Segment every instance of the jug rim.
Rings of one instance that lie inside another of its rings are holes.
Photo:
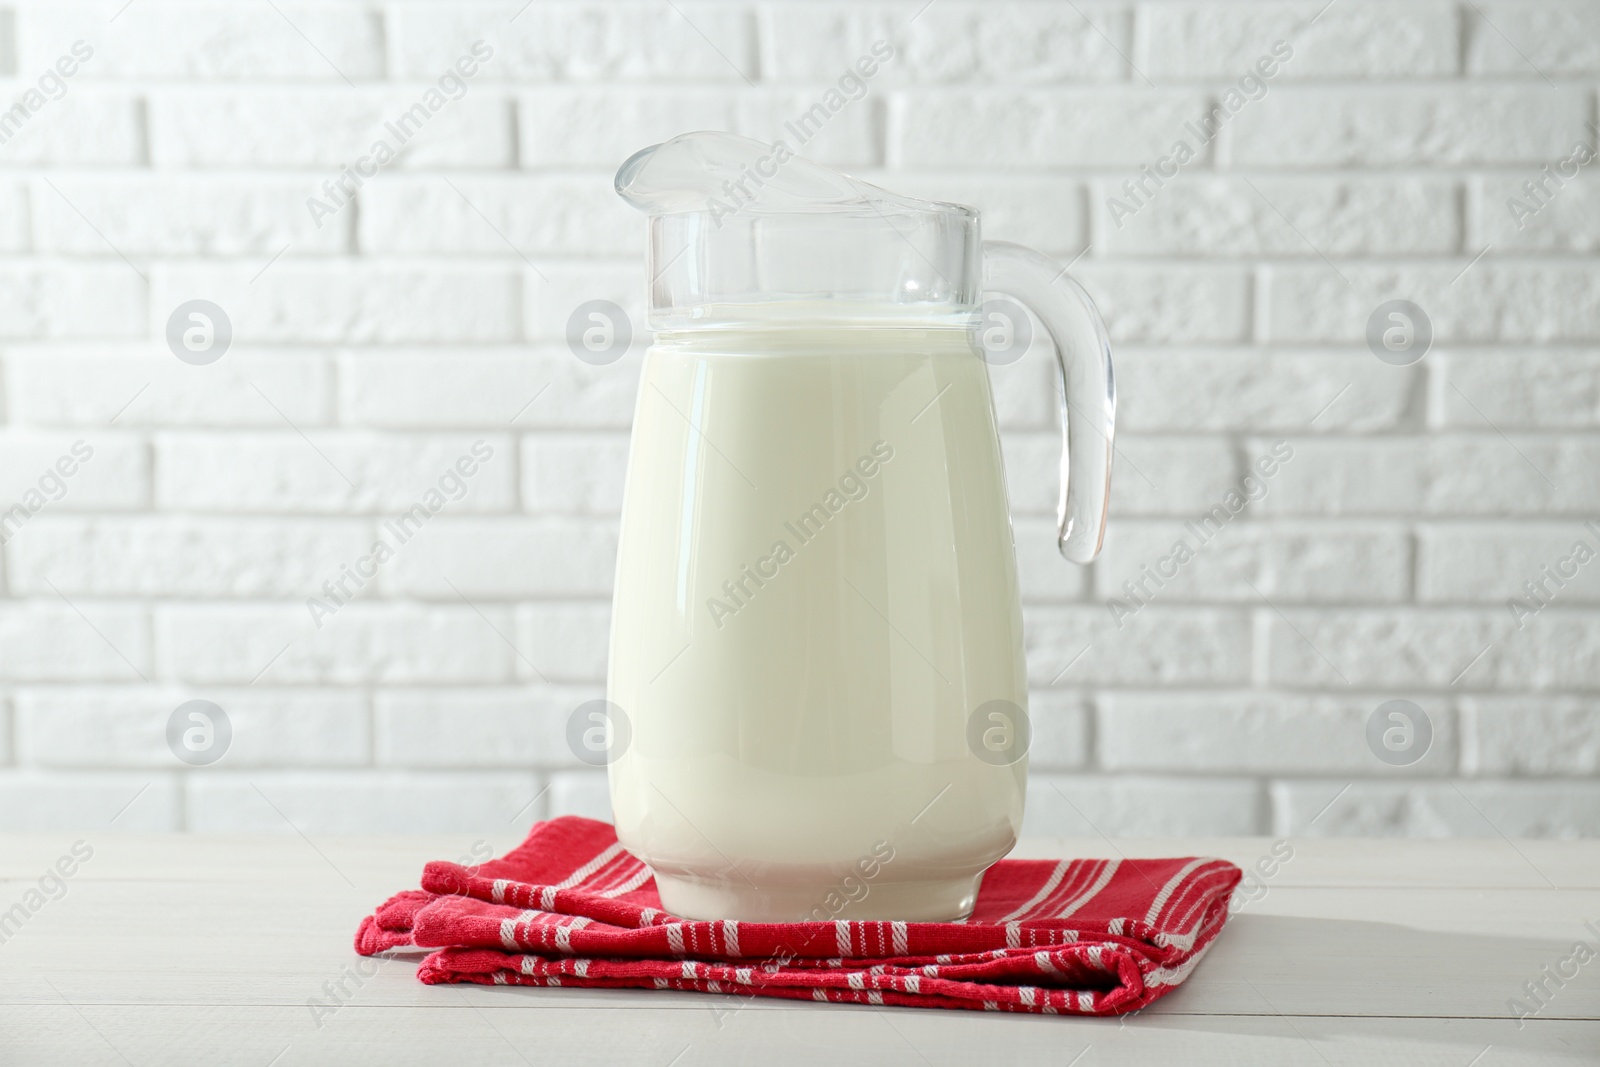
[[[936,319],[977,306],[981,293],[981,218],[976,208],[952,202],[922,200],[887,190],[792,153],[781,141],[771,144],[714,130],[684,134],[634,154],[618,170],[615,183],[620,197],[647,214],[648,311],[653,329],[706,328],[773,319],[772,305],[807,305],[803,318],[819,316],[899,321]]]

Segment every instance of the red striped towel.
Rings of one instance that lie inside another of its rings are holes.
[[[621,848],[610,824],[569,816],[535,825],[524,843],[506,856],[471,869],[448,861],[426,864],[420,889],[399,893],[362,922],[354,943],[363,956],[403,947],[438,949],[422,961],[418,975],[422,982],[672,989],[838,1002],[1049,1013],[1116,1014],[1144,1008],[1187,978],[1226,921],[1230,896],[1242,874],[1236,866],[1218,859],[1004,860],[986,871],[973,914],[966,921],[942,923],[859,921],[776,923],[681,920],[663,912],[649,868]]]

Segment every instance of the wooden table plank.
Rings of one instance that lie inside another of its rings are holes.
[[[1584,917],[1600,915],[1600,890],[1305,888],[1283,886],[1235,916],[1191,982],[1150,1009],[1155,1013],[1435,1016],[1440,1017],[1505,1016],[1507,1000],[1586,935]],[[288,894],[276,886],[235,886],[223,897],[209,883],[85,882],[39,912],[0,951],[0,1004],[51,1002],[51,994],[32,980],[36,973],[54,973],[68,996],[78,1003],[300,1004],[357,961],[349,943],[367,904],[346,886],[325,896]],[[361,992],[360,1000],[414,1005],[435,1002],[412,978],[411,962],[389,961]],[[1600,1017],[1600,963],[1595,963],[1552,1000],[1547,1016],[1578,1019]],[[561,990],[555,1004],[584,995]],[[248,950],[251,967],[239,967],[239,952]],[[137,985],[126,979],[144,970]]]
[[[1600,946],[1600,886],[1600,843],[1572,842],[1306,840],[1294,842],[1295,856],[1262,881],[1265,890],[1242,908],[1186,986],[1137,1017],[1116,1021],[841,1007],[663,992],[424,987],[413,978],[414,960],[389,960],[357,985],[350,979],[352,930],[375,901],[414,881],[424,859],[470,856],[475,838],[103,838],[66,889],[0,944],[0,1063],[266,1063],[288,1046],[279,1063],[536,1062],[591,1052],[609,1061],[666,1064],[687,1045],[689,1062],[985,1062],[994,1059],[1064,1063],[1092,1044],[1093,1063],[1445,1064],[1464,1067],[1487,1046],[1478,1067],[1507,1063],[1600,1063],[1600,962],[1591,962],[1551,995],[1538,1016],[1519,1028],[1507,1004],[1581,938]],[[1120,841],[1025,841],[1019,855],[1219,854],[1245,864],[1270,851],[1270,840]],[[19,898],[73,838],[0,836],[0,911]],[[342,978],[348,990],[336,1013],[307,1006]]]
[[[743,1012],[718,1021],[707,1012],[685,1013],[634,1004],[610,1009],[570,1009],[562,1012],[482,1011],[459,1005],[422,1008],[348,1007],[317,1030],[303,1009],[229,1007],[144,1009],[39,1005],[5,1012],[7,1063],[64,1063],[118,1067],[158,1063],[250,1064],[289,1067],[299,1064],[429,1064],[516,1065],[572,1062],[640,1065],[735,1064],[944,1064],[1003,1063],[1183,1065],[1190,1067],[1487,1067],[1593,1064],[1600,1055],[1600,1022],[1536,1021],[1519,1030],[1511,1020],[1421,1020],[1282,1018],[1147,1018],[1128,1021],[955,1012],[808,1006],[784,1012]]]

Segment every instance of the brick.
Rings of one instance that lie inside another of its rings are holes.
[[[459,177],[394,175],[389,181],[371,183],[361,200],[360,247],[369,253],[402,255],[436,253],[497,257],[626,255],[637,254],[640,216],[615,194],[610,176],[485,176]]]
[[[147,285],[137,269],[118,261],[70,264],[59,260],[34,260],[0,265],[0,339],[131,337],[143,336],[146,326]]]
[[[1028,607],[1024,611],[1029,681],[1036,689],[1056,685],[1223,684],[1247,681],[1250,675],[1251,635],[1247,612],[1205,608],[1150,607],[1119,632],[1103,607]]]
[[[82,435],[54,433],[0,436],[0,511],[7,512],[18,503],[33,513],[30,523],[41,515],[72,511],[107,509],[119,510],[145,507],[149,500],[149,466],[144,447],[133,438],[96,429]],[[33,491],[45,498],[41,507],[35,498],[23,499]],[[61,463],[64,456],[72,473],[63,477]],[[17,529],[14,523],[5,530],[9,537]],[[72,450],[78,444],[79,452],[75,457]]]
[[[1084,260],[1073,272],[1089,293],[1105,321],[1111,341],[1178,343],[1237,341],[1250,338],[1250,277],[1242,270],[1167,265],[1155,266],[1115,265]]]
[[[1304,439],[1295,443],[1294,478],[1286,478],[1261,503],[1263,513],[1270,515],[1591,515],[1600,505],[1600,440],[1582,436],[1502,436],[1489,433],[1354,439]],[[1251,447],[1259,452],[1266,442],[1253,442]]]
[[[14,253],[27,251],[29,247],[29,188],[23,182],[0,181],[0,253]]]
[[[529,681],[541,676],[553,682],[604,683],[609,658],[610,602],[565,602],[553,601],[520,606],[516,615],[516,645],[521,652],[516,665],[518,676]]]
[[[646,92],[630,87],[587,85],[539,87],[518,96],[518,116],[522,166],[537,168],[595,168],[609,175],[636,151],[694,129],[727,130],[770,143],[780,139],[806,157],[837,166],[872,167],[882,163],[883,100],[877,89],[833,115],[823,128],[802,142],[786,127],[818,102],[826,88],[742,90],[736,97],[725,91],[657,86]]]
[[[143,687],[75,688],[24,690],[18,697],[19,764],[46,767],[146,768],[164,770],[186,770],[166,745],[168,719],[180,705],[199,696],[216,703],[226,715],[232,732],[227,749],[213,766],[219,769],[257,767],[362,765],[368,760],[369,745],[365,698],[355,693],[309,690],[276,691],[268,690],[216,691],[199,694],[173,689]]]
[[[507,25],[508,11],[500,4],[464,3],[447,5],[415,4],[395,7],[388,22],[393,77],[430,77],[449,66],[475,39],[489,37],[495,54],[484,63],[480,78],[525,81],[681,82],[754,82],[758,70],[751,13],[732,5],[693,3],[664,7],[643,3],[531,5],[523,10]]]
[[[235,336],[259,345],[281,342],[367,344],[513,340],[519,337],[521,275],[517,268],[469,264],[376,264],[343,260],[315,262],[281,260],[262,272],[262,265],[163,265],[153,270],[154,306],[161,321],[183,302],[198,298],[213,300],[228,314]]]
[[[94,5],[31,6],[22,22],[21,52],[23,69],[49,68],[75,38],[85,39],[95,50],[75,76],[82,79],[311,80],[369,80],[383,75],[383,36],[379,14],[352,6],[283,6],[277,13],[270,7],[144,4],[120,14],[114,27],[106,27],[107,15]]]
[[[487,427],[533,429],[546,427],[627,428],[631,422],[638,382],[640,343],[635,344],[632,356],[602,368],[583,363],[566,350],[449,349],[442,352],[385,349],[380,352],[345,352],[340,357],[341,421],[348,425],[400,428]]]
[[[1576,518],[1566,523],[1429,524],[1418,528],[1418,600],[1438,603],[1485,602],[1504,606],[1509,598],[1517,598],[1531,611],[1539,606],[1523,588],[1530,581],[1543,588],[1539,598],[1567,605],[1600,601],[1600,567],[1593,560],[1600,552],[1600,536]],[[1574,551],[1580,541],[1585,548]],[[1577,557],[1588,555],[1588,563]]]
[[[629,442],[627,436],[612,434],[532,434],[522,438],[522,496],[524,509],[537,514],[585,515],[615,515],[620,513]]]
[[[1247,692],[1214,694],[1118,693],[1102,696],[1098,702],[1097,739],[1100,765],[1108,771],[1259,774],[1449,775],[1457,768],[1458,731],[1453,710],[1423,696],[1417,701],[1432,723],[1433,737],[1426,754],[1407,768],[1394,768],[1378,759],[1368,747],[1366,732],[1370,715],[1392,695],[1353,696]]]
[[[47,681],[110,681],[128,683],[152,674],[151,634],[147,614],[139,608],[83,602],[65,603],[52,595],[51,601],[7,601],[0,604],[0,644],[7,652],[0,660],[0,679],[28,682]]]
[[[1503,431],[1522,428],[1591,429],[1600,426],[1600,350],[1568,351],[1545,347],[1504,351],[1465,351],[1440,353],[1448,387],[1441,390],[1444,424],[1461,429],[1481,429],[1486,420]]]
[[[296,604],[170,605],[157,608],[156,626],[165,675],[183,682],[221,684],[331,684],[493,683],[509,680],[512,651],[496,632],[510,634],[510,614],[499,607],[485,606],[481,613],[468,605],[433,606],[358,602],[342,605],[318,627],[305,606]]]
[[[304,179],[272,179],[245,183],[206,176],[117,174],[113,176],[53,176],[32,186],[34,241],[39,251],[78,255],[105,255],[113,248],[125,256],[276,256],[287,244],[294,255],[348,251],[348,226],[328,224],[318,229],[304,208],[307,191]]]
[[[1122,435],[1117,438],[1117,456],[1113,471],[1112,512],[1119,515],[1174,515],[1190,517],[1215,505],[1237,482],[1235,452],[1220,438],[1139,437]],[[1014,514],[1054,514],[1059,491],[1060,438],[1042,434],[1009,433],[1001,436],[1010,504]]]
[[[367,181],[367,186],[381,182],[396,169],[470,169],[506,167],[514,163],[511,108],[498,89],[485,86],[481,75],[467,83],[466,95],[448,102],[418,127],[415,120],[404,129],[405,139],[387,129],[420,103],[431,86],[419,83],[406,88],[351,89],[341,84],[321,89],[258,87],[243,89],[210,86],[151,90],[148,104],[151,163],[161,168],[270,170],[316,168],[320,173],[303,176],[304,197],[325,196],[322,185],[370,154],[380,139],[400,156]]]
[[[650,338],[645,302],[647,279],[645,258],[640,256],[625,264],[575,261],[544,262],[527,274],[524,304],[526,317],[525,332],[531,338],[551,341],[562,350],[566,350],[566,332],[569,321],[581,305],[593,300],[608,300],[619,306],[628,318],[634,339],[629,353],[638,353],[648,346]],[[629,364],[628,358],[599,369],[614,375]]]
[[[1086,766],[1091,756],[1091,718],[1089,706],[1080,695],[1062,690],[1038,690],[1029,694],[1029,721],[1032,732],[1028,752],[1030,774],[1042,771],[1076,769]]]
[[[1054,518],[1014,518],[1013,523],[1019,584],[1024,601],[1045,602],[1071,601],[1081,599],[1087,587],[1088,568],[1066,561],[1059,552],[1057,527]]]
[[[312,594],[342,561],[353,561],[372,547],[374,536],[370,523],[355,521],[165,517],[74,518],[42,516],[31,522],[25,536],[13,538],[6,548],[9,585],[12,594],[52,595],[51,584],[68,596],[301,597]]]
[[[539,791],[532,773],[475,770],[469,773],[368,771],[274,772],[247,777],[202,771],[185,778],[189,830],[200,833],[247,833],[270,832],[316,834],[365,833],[423,834],[427,833],[502,832],[505,823]]]
[[[1098,215],[1101,248],[1108,254],[1206,257],[1245,256],[1329,257],[1392,254],[1450,254],[1459,247],[1457,183],[1439,178],[1365,178],[1334,180],[1328,178],[1215,176],[1182,172],[1158,187],[1148,180],[1131,195],[1120,180],[1098,182],[1090,206]]]
[[[377,763],[381,766],[425,768],[479,767],[529,768],[583,766],[568,748],[566,731],[570,714],[583,702],[604,697],[602,687],[577,688],[540,686],[521,689],[510,688],[385,691],[376,696]]]
[[[476,519],[442,518],[433,521],[382,570],[383,589],[394,595],[452,598],[459,593],[475,600],[501,600],[525,597],[609,595],[616,563],[616,523],[554,517],[523,518],[497,517]]]
[[[600,84],[575,86],[542,86],[521,92],[516,100],[521,165],[532,168],[592,168],[611,171],[639,150],[692,129],[740,131],[738,119],[744,105],[726,91],[655,86],[644,92],[636,88]]]
[[[1200,93],[1178,90],[1085,88],[1045,93],[990,89],[896,91],[891,97],[889,160],[895,167],[971,169],[980,145],[984,163],[997,168],[1127,167],[1133,170],[1168,153],[1176,140],[1186,136],[1185,122],[1198,123],[1208,108]]]
[[[1584,90],[1538,86],[1384,86],[1337,88],[1277,86],[1264,98],[1242,109],[1225,128],[1231,137],[1233,165],[1280,167],[1459,165],[1545,161],[1566,150],[1583,134],[1590,106]]]
[[[1041,433],[1009,433],[1001,436],[1002,454],[1009,503],[1014,517],[1026,514],[1037,515],[1054,514],[1059,492],[1061,442],[1059,437]]]
[[[1286,432],[1378,431],[1420,428],[1424,405],[1424,380],[1421,366],[1397,367],[1381,363],[1368,353],[1321,352],[1278,348],[1217,350],[1122,347],[1114,353],[1118,391],[1117,429],[1135,432],[1275,431]]]
[[[765,11],[763,68],[773,79],[835,82],[878,42],[890,43],[895,50],[873,77],[873,82],[900,84],[1115,81],[1126,77],[1131,29],[1127,13],[1103,4],[1074,5],[1076,9],[1026,3],[942,3],[925,9],[907,24],[908,13],[899,6],[876,4],[776,5]]]
[[[1270,620],[1268,664],[1272,682],[1302,688],[1350,685],[1404,689],[1429,688],[1541,690],[1594,688],[1600,680],[1600,665],[1590,651],[1600,639],[1600,623],[1593,611],[1546,608],[1522,633],[1516,630],[1504,609],[1379,609],[1311,612],[1291,608]]]
[[[1414,301],[1429,317],[1435,342],[1556,341],[1600,338],[1600,265],[1579,261],[1564,262],[1496,261],[1493,252],[1469,269],[1467,259],[1446,265],[1341,266],[1337,274],[1326,265],[1281,267],[1274,270],[1269,302],[1272,337],[1283,340],[1325,341],[1364,345],[1366,324],[1378,306],[1394,297]]]
[[[1030,836],[1059,836],[1085,838],[1144,836],[1228,836],[1255,835],[1263,832],[1260,787],[1246,780],[1165,779],[1150,777],[1087,775],[1056,776],[1030,774],[1022,834]]]
[[[1476,75],[1508,75],[1520,78],[1535,76],[1554,77],[1600,71],[1600,12],[1584,3],[1519,0],[1514,3],[1485,3],[1469,16],[1471,31],[1465,60],[1467,72]]]
[[[822,85],[803,89],[771,91],[741,99],[736,123],[737,131],[768,144],[780,141],[805,158],[836,167],[878,167],[884,163],[884,133],[887,121],[887,92],[875,83],[868,83],[868,94],[853,100],[819,124],[815,107],[825,102],[834,85]]]
[[[71,833],[83,836],[113,834],[167,832],[180,828],[180,794],[177,778],[146,773],[93,773],[49,772],[30,770],[0,771],[0,831],[11,833]]]
[[[869,180],[903,194],[939,201],[965,204],[980,210],[984,239],[1017,242],[1063,258],[1063,264],[1082,251],[1089,241],[1083,210],[1083,190],[1081,184],[1054,176],[1008,175],[984,175],[980,177],[956,173],[895,173],[868,175]]]
[[[1358,782],[1313,824],[1310,820],[1342,787],[1339,781],[1275,782],[1272,793],[1278,823],[1284,833],[1302,836],[1574,838],[1594,836],[1600,829],[1600,782],[1519,782],[1403,783]],[[1513,857],[1507,861],[1523,866],[1524,862]]]
[[[1321,1],[1295,3],[1209,3],[1201,5],[1141,4],[1141,14],[1149,30],[1147,71],[1154,79],[1238,79],[1282,40],[1294,49],[1267,84],[1272,87],[1278,79],[1392,78],[1402,80],[1446,76],[1456,73],[1461,33],[1454,5],[1442,2],[1405,4],[1347,3],[1324,9]]]
[[[1525,173],[1510,175],[1489,175],[1477,179],[1476,232],[1481,243],[1500,249],[1583,254],[1600,253],[1600,179],[1595,172],[1600,166],[1592,157],[1586,166],[1570,147],[1544,163],[1551,169],[1528,167]],[[1527,182],[1543,183],[1543,191],[1534,196],[1524,187]],[[1588,143],[1587,133],[1578,140]]]
[[[552,819],[556,816],[581,816],[585,819],[597,819],[601,822],[615,822],[616,818],[611,811],[611,788],[604,771],[561,771],[550,776],[550,792],[544,800],[544,808]]]
[[[1116,597],[1123,609],[1138,609],[1138,602],[1222,601],[1258,604],[1263,594],[1278,602],[1392,602],[1408,598],[1411,555],[1408,538],[1403,528],[1371,524],[1283,523],[1233,519],[1219,529],[1196,518],[1188,521],[1113,520],[1096,573],[1096,589],[1103,598]],[[1180,542],[1191,557],[1184,563],[1175,548]],[[1138,597],[1125,591],[1125,583],[1133,583]],[[1292,478],[1292,464],[1277,477]],[[1275,479],[1266,482],[1270,495]]]
[[[566,771],[550,776],[551,788],[545,803],[550,817],[569,814],[609,822],[614,822],[607,776],[604,771]]]
[[[1056,429],[1059,425],[1059,399],[1057,381],[1058,373],[1052,348],[1047,343],[1042,327],[1036,327],[1033,335],[1036,340],[1022,359],[1010,364],[988,366],[988,372],[993,394],[997,422],[1001,430]]]
[[[0,76],[10,76],[16,74],[17,64],[15,13],[12,10],[0,10]]]
[[[23,425],[93,427],[97,432],[115,419],[117,427],[252,426],[283,428],[285,416],[301,428],[328,423],[332,406],[328,361],[320,355],[289,351],[229,350],[219,362],[199,368],[179,361],[163,346],[124,350],[117,346],[79,346],[53,345],[7,347],[4,371],[13,422]],[[272,398],[282,414],[262,399],[261,393]]]
[[[508,438],[493,434],[386,435],[354,432],[320,432],[308,440],[286,429],[280,433],[165,433],[156,438],[156,499],[159,507],[212,512],[241,511],[364,512],[392,518],[423,502],[430,490],[446,496],[439,513],[509,510],[514,502],[515,456]],[[480,441],[493,452],[470,477],[462,479],[454,468],[461,459],[474,460],[473,446]],[[455,481],[466,481],[465,493],[455,488]]]
[[[1467,736],[1471,739],[1465,771],[1486,776],[1594,776],[1600,772],[1600,711],[1592,697],[1538,697],[1521,694],[1508,696],[1474,696],[1461,701]]]
[[[82,85],[74,81],[68,83],[68,93],[59,99],[50,100],[19,127],[10,125],[5,132],[10,135],[0,145],[0,167],[48,165],[56,167],[78,165],[97,166],[108,165],[139,166],[145,162],[144,107],[136,97],[125,92]]]

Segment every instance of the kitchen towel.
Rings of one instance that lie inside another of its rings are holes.
[[[1242,874],[1233,864],[1218,859],[1002,860],[985,872],[973,915],[959,922],[838,921],[781,923],[684,920],[663,912],[649,868],[623,849],[608,823],[569,816],[535,824],[526,840],[506,856],[471,868],[443,861],[426,864],[419,889],[390,898],[361,923],[354,944],[362,956],[400,949],[434,949],[417,971],[422,982],[683,990],[852,1003],[1064,1014],[1119,1014],[1143,1008],[1181,984],[1194,969],[1227,920],[1229,899]]]

